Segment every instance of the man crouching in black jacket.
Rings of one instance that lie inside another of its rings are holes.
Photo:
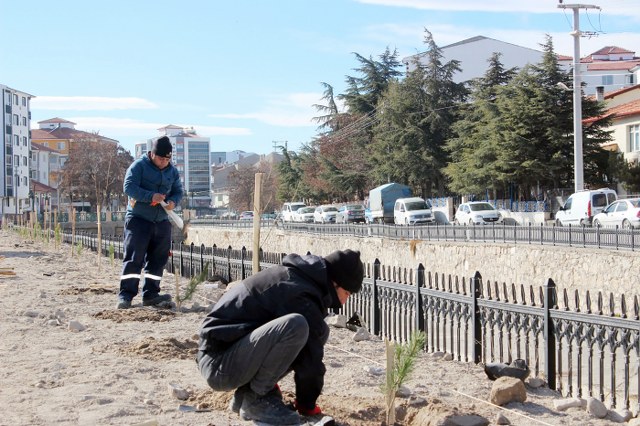
[[[329,336],[329,329],[324,320],[330,308],[340,308],[347,300],[350,294],[360,291],[364,274],[364,268],[358,251],[346,250],[334,252],[325,257],[291,254],[284,257],[282,264],[261,271],[231,287],[215,305],[202,324],[198,356],[198,368],[211,388],[218,391],[236,390],[229,408],[239,413],[242,419],[281,425],[297,424],[300,420],[299,415],[285,406],[277,382],[293,369],[296,392],[295,408],[302,415],[314,415],[322,413],[316,402],[322,390],[326,369],[323,363],[323,348]]]

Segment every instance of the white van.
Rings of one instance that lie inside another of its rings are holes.
[[[617,194],[613,189],[606,188],[595,190],[586,190],[577,192],[571,195],[555,215],[556,225],[560,226],[567,225],[591,225],[593,217],[597,214],[603,211],[606,206],[612,202],[617,200]]]
[[[397,199],[394,205],[394,224],[413,225],[423,223],[432,223],[434,220],[431,203],[419,197],[412,197],[408,198],[401,198]]]
[[[293,215],[299,208],[306,207],[305,203],[301,202],[287,202],[283,204],[282,211],[282,218],[283,222],[293,222]]]

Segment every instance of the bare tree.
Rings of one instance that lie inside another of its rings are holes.
[[[234,171],[229,175],[229,179],[232,189],[230,193],[230,199],[229,203],[231,208],[237,211],[248,210],[253,210],[253,199],[255,179],[255,173],[264,173],[262,185],[262,205],[261,211],[270,212],[276,210],[275,197],[277,189],[277,168],[270,163],[266,162],[261,162],[254,167],[245,168]]]
[[[72,201],[79,199],[88,200],[93,210],[99,205],[104,206],[109,205],[113,198],[122,197],[124,176],[126,170],[133,160],[132,156],[118,144],[110,140],[105,140],[95,133],[90,136],[82,137],[71,140],[68,161],[64,164],[62,188],[69,196]]]

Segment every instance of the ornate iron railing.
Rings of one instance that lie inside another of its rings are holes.
[[[424,331],[427,335],[425,351],[450,353],[456,361],[477,363],[508,362],[519,358],[525,360],[535,376],[544,376],[550,388],[558,390],[565,396],[592,396],[608,403],[611,408],[621,407],[640,412],[640,309],[638,296],[633,296],[629,307],[624,294],[617,305],[612,294],[605,295],[600,292],[592,296],[588,291],[582,296],[576,291],[571,295],[566,289],[559,293],[552,278],[539,287],[510,284],[484,280],[478,271],[471,277],[444,275],[425,271],[421,264],[414,269],[388,267],[377,261],[366,265],[362,291],[351,296],[340,312],[347,316],[359,313],[373,334],[395,341],[406,342],[413,331]],[[180,243],[172,249],[167,269],[188,278],[197,275],[209,264],[208,275],[230,281],[241,280],[253,273],[252,263],[253,253],[245,248],[238,249]],[[72,242],[71,234],[65,233],[62,241],[97,250],[97,237],[91,234],[77,234]],[[116,257],[123,258],[122,237],[103,236],[101,250],[108,254],[110,245]],[[260,269],[282,263],[283,253],[267,253],[260,251]]]

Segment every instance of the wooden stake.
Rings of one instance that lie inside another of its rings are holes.
[[[97,249],[98,271],[99,273],[101,270],[101,253],[102,249],[101,222],[101,206],[99,201],[97,204],[97,232],[98,236]]]
[[[259,273],[260,268],[259,258],[260,252],[260,235],[261,207],[260,209],[261,201],[261,189],[263,173],[255,173],[254,201],[253,234],[253,258],[252,260],[253,274]]]
[[[391,426],[395,424],[395,388],[393,382],[393,377],[395,354],[395,348],[393,343],[389,340],[385,340],[386,358],[386,408],[387,412],[386,414],[387,426]]]

